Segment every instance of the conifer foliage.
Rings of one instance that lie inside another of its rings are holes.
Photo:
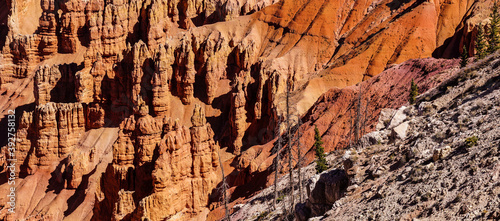
[[[464,45],[463,47],[461,59],[461,67],[465,67],[467,66],[468,52],[466,46]]]
[[[411,83],[409,99],[410,104],[413,105],[415,103],[416,99],[416,98],[418,95],[418,87],[416,83],[415,85],[413,78],[411,82]]]
[[[321,136],[317,127],[315,125],[315,138],[314,136],[315,141],[314,146],[316,154],[316,164],[317,162],[316,169],[317,173],[320,173],[328,169],[325,156],[324,149],[322,145],[323,144]]]
[[[479,24],[477,37],[475,42],[476,50],[477,56],[476,54],[477,59],[482,59],[487,55],[486,48],[486,44],[485,40],[484,29],[482,24]]]
[[[493,5],[491,14],[490,15],[491,19],[490,25],[487,26],[487,33],[485,33],[485,29],[482,24],[478,24],[478,32],[475,43],[476,59],[483,59],[487,55],[492,53],[500,49],[500,17],[499,6],[498,1],[495,1],[494,5]]]
[[[500,16],[498,9],[498,4],[495,0],[494,6],[493,4],[492,12],[490,16],[491,17],[491,21],[489,33],[488,51],[489,53],[493,53],[494,52],[500,48],[500,38],[499,34]]]

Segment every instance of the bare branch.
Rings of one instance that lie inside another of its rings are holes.
[[[219,164],[221,167],[222,179],[223,177],[222,183],[220,187],[219,191],[222,191],[222,200],[224,204],[225,212],[225,220],[230,221],[231,221],[229,209],[227,204],[228,204],[227,190],[229,187],[226,181],[226,179],[222,162],[219,150],[217,152],[218,156]]]

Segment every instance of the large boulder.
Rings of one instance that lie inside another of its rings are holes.
[[[396,127],[403,123],[406,120],[407,116],[406,111],[407,107],[406,106],[402,106],[394,113],[388,126],[388,129],[391,129]]]
[[[409,121],[402,123],[399,125],[393,128],[392,129],[392,139],[394,140],[398,140],[398,139],[402,140],[406,138],[407,134],[407,132],[409,125]]]
[[[306,187],[307,194],[308,198],[305,204],[298,205],[295,212],[296,216],[299,220],[307,220],[308,218],[322,215],[331,208],[336,201],[342,197],[348,186],[349,182],[347,174],[345,170],[336,169],[334,170],[330,170],[316,175],[310,179]]]

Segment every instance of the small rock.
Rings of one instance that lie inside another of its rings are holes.
[[[447,147],[437,149],[435,150],[434,151],[432,158],[434,162],[439,161],[437,160],[442,159],[446,157],[450,154],[451,150],[451,147],[449,146],[445,146]]]
[[[409,121],[402,123],[396,127],[392,129],[392,136],[393,140],[400,139],[402,140],[406,138],[407,134],[407,132],[409,125]]]
[[[305,203],[298,203],[295,207],[295,215],[296,219],[300,221],[307,220],[309,215],[310,215],[308,209],[306,207]]]
[[[418,112],[423,115],[428,115],[432,113],[435,109],[436,107],[430,102],[421,102],[418,108]]]
[[[236,211],[237,211],[244,207],[245,204],[237,204],[233,206],[233,210]]]
[[[387,108],[383,108],[380,113],[378,122],[376,126],[376,131],[381,130],[387,127],[388,126],[395,111],[395,110]]]
[[[424,166],[426,167],[424,167],[426,171],[430,171],[435,170],[435,166],[434,163],[430,162],[432,163],[430,163],[426,165]]]
[[[388,169],[387,166],[384,165],[379,167],[372,173],[372,176],[377,178],[382,176]]]
[[[365,135],[360,139],[360,143],[365,147],[378,144],[384,144],[388,142],[388,135],[386,131],[384,130],[380,130],[382,131],[376,131],[369,133]]]
[[[469,205],[462,205],[459,210],[459,211],[461,214],[465,214],[469,212],[470,210],[470,209]]]
[[[347,188],[347,192],[354,192],[359,186],[357,184],[353,184],[355,185],[352,185]]]
[[[401,124],[407,119],[407,114],[406,116],[405,111],[407,108],[406,106],[402,106],[395,112],[393,117],[392,118],[388,127],[389,129],[394,128]]]

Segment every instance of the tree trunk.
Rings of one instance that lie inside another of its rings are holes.
[[[291,190],[290,196],[291,200],[290,211],[293,212],[294,206],[294,192],[293,171],[293,165],[292,144],[291,130],[290,113],[290,100],[289,102],[290,96],[290,84],[288,81],[287,85],[286,104],[286,112],[287,134],[289,162],[288,161],[289,167],[289,177],[290,192]]]
[[[300,128],[302,123],[300,117],[299,115],[297,134],[297,159],[298,175],[298,179],[299,195],[299,199],[301,204],[303,201],[303,195],[302,176],[301,170],[302,166],[302,162],[303,158],[301,151],[301,146],[300,139],[302,135],[300,131]]]
[[[354,143],[357,143],[359,139],[360,134],[360,130],[361,110],[362,105],[361,98],[362,92],[361,87],[360,85],[359,94],[358,92],[357,109],[355,123],[354,128],[355,126],[354,137]]]
[[[228,202],[227,195],[227,184],[226,179],[222,162],[219,151],[217,151],[219,163],[221,167],[221,171],[223,180],[222,179],[222,184],[223,200],[225,211],[225,220],[227,221],[231,221],[229,209],[227,203]]]
[[[276,133],[278,137],[277,142],[277,146],[275,162],[275,167],[274,165],[275,171],[274,188],[274,192],[273,209],[276,210],[277,208],[277,200],[278,196],[277,185],[279,169],[280,156],[281,144],[281,135],[279,130],[279,126],[281,122],[281,120],[279,120],[277,124]]]

